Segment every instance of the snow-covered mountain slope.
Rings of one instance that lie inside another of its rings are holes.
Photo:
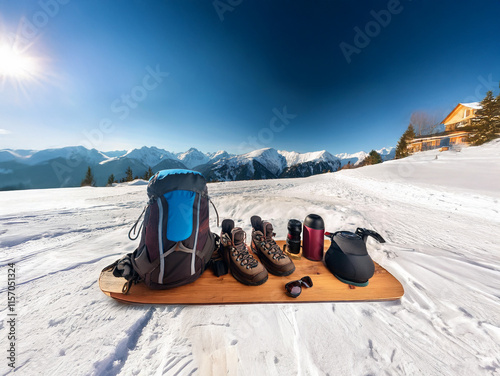
[[[325,151],[314,152],[310,153],[302,153],[283,151],[278,151],[272,148],[264,148],[241,155],[225,158],[221,160],[201,166],[197,169],[205,175],[207,179],[221,181],[263,179],[282,177],[303,177],[329,171],[337,171],[340,167],[340,160],[329,153]]]
[[[362,169],[350,171],[346,174],[355,176],[359,174],[368,178],[389,180],[403,184],[409,183],[416,186],[424,182],[428,185],[433,184],[445,187],[453,191],[467,188],[479,192],[485,190],[491,194],[500,191],[500,138],[479,147],[465,147],[458,151],[452,150],[440,152],[436,149],[418,153],[403,159],[389,161],[379,165],[367,166]]]
[[[279,151],[277,152],[286,158],[287,166],[291,166],[299,164],[313,161],[317,161],[332,162],[338,161],[338,158],[334,156],[325,150],[322,151],[305,153],[301,153],[284,151]]]
[[[177,157],[184,165],[190,169],[197,166],[208,163],[210,159],[209,156],[201,152],[195,148],[190,148],[189,150],[183,153],[178,153]]]
[[[358,152],[350,154],[344,153],[337,154],[334,156],[341,160],[341,166],[343,167],[349,163],[354,166],[358,166],[368,155],[370,153],[363,151]],[[395,158],[395,147],[385,147],[380,149],[376,150],[381,157],[383,161],[391,160]]]
[[[90,164],[97,164],[109,158],[101,152],[95,149],[88,149],[82,146],[70,146],[72,147],[67,147],[51,149],[46,149],[38,151],[29,151],[17,150],[8,150],[0,151],[1,156],[5,151],[10,152],[14,158],[10,159],[23,164],[34,165],[42,164],[52,160],[60,158],[70,160],[74,163],[81,161]],[[0,157],[0,161],[4,161],[3,158]]]
[[[6,359],[0,363],[0,374],[43,375],[185,375],[228,374],[251,375],[379,375],[495,375],[499,371],[500,283],[500,251],[497,232],[500,225],[499,190],[499,142],[480,147],[464,149],[460,153],[442,152],[436,161],[428,152],[422,159],[408,158],[378,165],[306,178],[214,183],[209,185],[209,192],[222,218],[231,218],[250,235],[250,216],[255,214],[272,221],[279,240],[286,238],[286,222],[292,218],[303,220],[308,213],[322,215],[328,231],[353,230],[359,226],[376,230],[387,240],[383,245],[369,240],[368,247],[371,257],[399,279],[405,290],[404,298],[393,302],[188,306],[132,305],[121,304],[104,295],[99,289],[97,279],[101,269],[136,247],[139,241],[130,242],[126,234],[147,202],[146,187],[123,184],[107,188],[77,188],[0,192],[0,265],[16,262],[17,331],[16,372],[8,368]],[[0,338],[7,339],[7,303],[0,307]],[[218,234],[215,213],[211,211],[210,226]],[[287,280],[302,278],[294,272]],[[0,291],[6,296],[5,282]]]
[[[15,151],[14,150],[6,149],[4,150],[0,150],[0,162],[6,162],[11,161],[22,158],[22,156]]]
[[[103,153],[93,149],[89,150],[81,146],[56,149],[49,149],[40,151],[0,149],[0,173],[2,177],[0,184],[0,190],[79,186],[88,166],[93,170],[97,186],[105,186],[111,174],[118,180],[124,178],[126,169],[130,166],[135,176],[142,177],[150,167],[155,171],[170,168],[187,168],[199,170],[210,180],[238,180],[263,179],[281,177],[303,177],[330,171],[336,171],[350,159],[353,165],[366,153],[360,152],[358,156],[352,155],[341,155],[342,161],[325,150],[317,152],[301,153],[266,148],[239,155],[231,155],[224,151],[213,153],[203,153],[194,148],[182,153],[174,153],[155,147],[144,147],[127,151],[114,151]],[[383,151],[385,154],[384,159],[391,159],[391,148]]]
[[[28,149],[14,149],[16,150],[10,149],[2,149],[4,150],[0,150],[0,155],[2,155],[4,151],[10,152],[8,153],[12,155],[13,159],[14,158],[28,157],[36,152],[36,150]],[[2,160],[0,156],[0,161]]]
[[[165,150],[154,147],[141,147],[143,148],[129,150],[127,153],[119,157],[110,158],[100,163],[103,164],[108,163],[112,161],[128,159],[129,160],[135,160],[143,164],[143,165],[151,167],[156,165],[165,159],[177,160],[176,156],[172,153]]]
[[[348,164],[349,163],[352,165],[356,166],[364,160],[368,155],[369,154],[363,151],[362,151],[355,153],[351,154],[345,153],[336,154],[335,156],[341,160],[341,165],[342,167]]]
[[[101,152],[109,158],[118,157],[125,155],[128,151],[126,150],[115,150],[111,151],[107,151]]]
[[[396,151],[395,147],[386,147],[376,150],[378,154],[380,154],[383,161],[391,160],[395,158],[395,151]]]
[[[273,174],[279,175],[282,170],[287,167],[287,163],[286,158],[282,155],[276,150],[272,148],[264,148],[239,156],[235,157],[239,163],[248,163],[253,160],[255,160],[265,167],[269,171]]]
[[[209,156],[209,161],[214,162],[215,162],[221,159],[232,157],[233,155],[230,154],[225,151],[221,150],[218,151],[213,153],[207,153],[208,158]]]

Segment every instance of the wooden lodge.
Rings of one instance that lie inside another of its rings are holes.
[[[479,102],[473,102],[471,103],[459,103],[441,123],[444,125],[445,130],[442,132],[434,134],[417,136],[408,143],[408,148],[411,153],[443,147],[452,147],[456,145],[468,145],[470,132],[471,121],[476,115],[477,110],[482,108]]]

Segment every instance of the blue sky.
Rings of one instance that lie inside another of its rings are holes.
[[[476,2],[396,0],[386,1],[214,1],[78,1],[74,0],[0,1],[0,46],[11,43],[16,34],[20,53],[36,60],[36,68],[30,77],[0,77],[0,148],[39,149],[83,144],[104,151],[154,145],[175,152],[194,147],[206,152],[223,149],[236,154],[265,146],[304,152],[325,149],[333,153],[367,151],[395,144],[407,126],[412,111],[424,110],[444,117],[458,102],[481,100],[488,88],[497,92],[500,78],[500,2],[492,0]]]

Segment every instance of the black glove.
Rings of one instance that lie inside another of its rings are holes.
[[[118,260],[117,264],[113,270],[113,275],[116,277],[122,277],[126,279],[128,281],[135,278],[137,274],[133,268],[131,261],[132,254],[126,254],[122,259]]]

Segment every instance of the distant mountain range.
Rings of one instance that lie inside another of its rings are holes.
[[[102,152],[95,149],[87,149],[82,146],[37,150],[14,150],[8,149],[0,150],[0,190],[66,187],[79,186],[89,166],[91,167],[98,187],[106,185],[109,175],[114,174],[116,180],[123,178],[128,167],[132,169],[134,176],[142,177],[150,166],[155,171],[171,168],[186,168],[200,171],[210,181],[223,181],[299,177],[304,177],[325,172],[336,171],[348,163],[358,165],[368,154],[362,151],[354,154],[338,154],[334,156],[325,150],[311,153],[301,153],[276,150],[272,148],[264,148],[240,155],[233,155],[223,151],[212,153],[204,153],[194,148],[181,153],[174,153],[154,147],[144,147],[127,151],[114,151]],[[395,149],[391,147],[378,150],[384,160],[394,159]]]

